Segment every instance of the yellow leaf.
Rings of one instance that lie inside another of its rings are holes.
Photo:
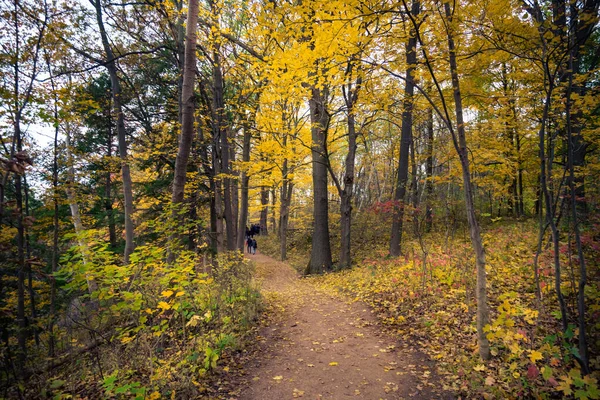
[[[534,350],[532,351],[530,351],[529,358],[530,359],[532,363],[534,363],[538,360],[539,360],[543,359],[543,356],[541,352]]]
[[[161,398],[161,394],[157,391],[155,391],[147,398],[150,400],[157,400]]]
[[[161,295],[164,297],[170,297],[173,293],[174,292],[170,290],[166,290],[161,293]]]
[[[124,336],[126,337],[121,338],[121,343],[124,344],[131,342],[134,338],[129,336]]]
[[[337,366],[338,364],[338,362],[331,362],[330,361],[329,366]]]
[[[162,301],[158,303],[158,307],[165,311],[170,309],[172,307],[169,304],[163,301]]]
[[[484,365],[480,364],[475,366],[472,368],[476,371],[480,372],[485,370],[487,368]]]
[[[186,293],[184,291],[180,291],[178,292],[177,292],[175,296],[178,297],[182,296]]]
[[[200,319],[200,317],[196,315],[195,315],[191,317],[191,318],[186,325],[187,326],[195,327],[198,323]]]
[[[283,376],[276,376],[271,379],[278,381],[276,382],[281,382],[283,380]]]

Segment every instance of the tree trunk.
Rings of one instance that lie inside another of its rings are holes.
[[[248,223],[249,183],[249,177],[246,171],[244,169],[241,174],[241,191],[240,208],[238,225],[237,248],[244,253],[246,228]],[[250,160],[251,134],[250,123],[244,123],[244,130],[242,156],[242,161],[247,164]]]
[[[461,162],[467,218],[470,230],[470,235],[476,258],[477,283],[476,288],[477,310],[477,333],[480,357],[484,360],[488,360],[490,356],[489,342],[483,328],[489,323],[489,311],[487,303],[486,274],[485,268],[486,264],[484,249],[478,222],[476,218],[473,197],[473,189],[469,167],[469,162],[464,125],[462,102],[456,58],[456,53],[452,31],[448,28],[448,40],[449,60],[452,79],[453,94],[455,106],[458,140],[458,154]],[[449,3],[444,3],[445,14],[448,20],[448,26],[452,25],[452,14]]]
[[[413,136],[411,143],[410,151],[411,159],[411,198],[413,218],[413,230],[415,237],[420,236],[420,231],[418,213],[417,211],[419,203],[419,189],[417,177],[417,172],[418,168],[416,160],[416,144]]]
[[[186,180],[187,166],[194,130],[195,95],[194,92],[196,69],[196,57],[197,25],[199,6],[198,0],[190,0],[188,5],[186,29],[181,105],[181,133],[179,137],[178,152],[176,157],[174,175],[172,197],[172,202],[174,206],[182,203],[184,199],[184,192]],[[178,213],[177,207],[173,207],[173,217],[174,221],[181,221],[182,215]]]
[[[260,223],[260,227],[261,235],[268,235],[268,230],[267,221],[268,217],[269,199],[269,193],[267,187],[261,186],[261,200]]]
[[[75,188],[75,172],[74,163],[71,150],[71,129],[69,124],[67,122],[65,132],[66,139],[67,177],[67,184],[65,188],[70,209],[74,228],[77,238],[78,245],[82,255],[82,261],[85,268],[89,263],[89,250],[86,243],[83,239],[82,234],[85,229],[82,222],[79,207],[77,201]],[[86,280],[88,288],[88,293],[90,294],[97,290],[97,284],[91,275],[88,273],[86,267]]]
[[[112,93],[113,107],[117,117],[117,130],[119,154],[121,161],[121,167],[123,184],[124,200],[125,237],[126,241],[124,255],[124,260],[126,264],[129,262],[129,255],[135,250],[134,235],[134,226],[132,218],[133,212],[133,200],[132,183],[129,163],[127,157],[127,148],[125,124],[121,101],[121,86],[119,81],[115,59],[104,25],[102,14],[102,6],[100,0],[91,0],[95,8],[97,22],[101,37],[102,43],[106,57],[106,67],[110,76]]]
[[[58,146],[59,126],[58,98],[49,59],[47,62],[52,88],[54,94],[54,102],[53,106],[54,110],[54,131],[53,154],[52,180],[53,198],[53,232],[51,264],[51,273],[54,274],[58,270],[59,252],[59,204],[58,200],[59,196],[58,187]],[[55,279],[50,279],[50,298],[48,324],[48,356],[52,358],[55,356],[55,345],[54,326],[56,315],[56,284]]]
[[[240,177],[239,171],[232,171],[230,175],[234,176],[231,180],[231,191],[232,222],[234,225],[234,249],[239,247],[236,245],[238,244],[239,220],[239,175]],[[231,144],[230,149],[230,164],[235,165],[236,158],[235,150],[235,146]]]
[[[223,197],[223,217],[225,221],[226,246],[228,250],[235,250],[236,246],[235,235],[237,221],[235,221],[233,217],[231,187],[229,175],[230,171],[230,154],[228,133],[228,129],[226,125],[224,109],[224,87],[223,76],[220,59],[219,46],[217,46],[213,53],[213,66],[212,70],[213,76],[213,105],[217,118],[216,123],[217,135],[215,139],[215,145],[219,146],[220,173],[225,177],[220,179]]]
[[[430,233],[433,223],[433,208],[432,204],[433,198],[433,147],[434,143],[433,118],[433,112],[432,108],[428,108],[427,115],[427,142],[426,149],[427,153],[426,166],[426,183],[425,181],[426,209],[425,222],[426,224],[425,231]]]
[[[345,98],[348,116],[347,117],[348,139],[348,151],[345,161],[345,171],[343,179],[343,188],[340,192],[340,224],[341,236],[339,268],[350,268],[352,263],[351,254],[351,234],[352,212],[352,203],[354,195],[354,188],[355,160],[357,145],[356,141],[357,137],[354,109],[355,104],[358,98],[358,94],[362,84],[362,78],[359,76],[356,81],[356,85],[352,89],[352,82],[348,83]],[[353,63],[349,62],[347,73],[351,76]]]
[[[577,296],[579,353],[576,357],[580,365],[584,375],[590,374],[590,370],[588,350],[586,330],[585,311],[585,287],[587,283],[587,268],[583,251],[578,220],[580,211],[582,207],[578,205],[578,191],[574,169],[578,162],[583,161],[577,158],[581,155],[576,155],[575,150],[576,146],[581,146],[579,132],[574,137],[571,114],[571,97],[573,86],[573,50],[570,51],[567,93],[566,98],[566,125],[568,146],[567,163],[569,171],[569,190],[573,227],[576,242],[578,259],[580,268],[580,273]],[[570,240],[568,244],[570,247]]]
[[[22,184],[21,175],[15,172],[15,191],[17,227],[17,252],[18,256],[17,287],[17,321],[18,329],[17,336],[19,349],[18,352],[18,360],[19,370],[24,371],[27,354],[27,327],[25,315],[25,258],[24,245],[25,233],[23,221],[23,205]],[[21,129],[20,125],[21,119],[20,112],[16,111],[14,133],[16,140],[17,152],[22,152],[22,147]]]
[[[112,204],[112,187],[110,166],[111,162],[112,154],[112,134],[109,127],[109,132],[107,140],[107,156],[109,160],[109,167],[106,172],[105,177],[105,197],[104,201],[105,205],[105,210],[107,215],[109,232],[109,239],[111,247],[114,250],[117,246],[116,231],[114,214]]]
[[[406,57],[407,67],[404,94],[399,161],[395,194],[394,199],[394,209],[389,252],[391,256],[396,257],[401,254],[401,245],[407,181],[408,177],[409,155],[409,148],[412,140],[414,80],[414,72],[416,64],[416,48],[417,40],[415,30],[411,30],[406,47]],[[412,16],[415,17],[420,13],[420,2],[417,0],[413,0],[411,11]]]
[[[277,199],[276,190],[275,188],[271,188],[271,218],[270,216],[271,222],[271,231],[273,232],[277,232],[276,208],[276,203]]]
[[[281,190],[280,215],[279,231],[280,241],[280,255],[281,261],[285,261],[287,258],[287,254],[286,250],[287,246],[287,235],[289,216],[289,209],[291,201],[291,197],[293,188],[293,183],[289,181],[287,177],[284,180]],[[285,168],[283,169],[287,170],[287,159],[284,162]]]
[[[311,257],[307,270],[307,274],[319,274],[331,270],[332,261],[329,235],[328,214],[328,176],[326,147],[327,139],[327,132],[330,121],[330,116],[327,109],[327,99],[328,93],[327,88],[321,89],[311,87],[311,97],[309,101],[312,139],[312,169],[313,191],[313,229]]]

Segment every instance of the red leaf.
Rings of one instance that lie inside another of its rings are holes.
[[[533,380],[537,378],[539,375],[539,370],[535,364],[530,364],[527,371],[527,377],[529,380]]]

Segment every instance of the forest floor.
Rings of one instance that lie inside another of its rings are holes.
[[[246,399],[289,399],[296,398],[319,399],[343,399],[348,398],[371,399],[409,399],[453,398],[451,394],[443,391],[437,378],[434,364],[409,342],[404,342],[385,333],[368,307],[362,302],[344,301],[322,292],[308,280],[299,278],[295,270],[288,265],[261,254],[249,256],[256,264],[256,271],[267,306],[268,323],[257,332],[254,351],[237,366],[239,372],[238,377],[226,383],[229,398]]]

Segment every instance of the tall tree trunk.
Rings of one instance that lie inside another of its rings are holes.
[[[289,217],[289,202],[288,197],[291,196],[291,192],[292,184],[288,182],[286,177],[282,185],[280,200],[279,236],[280,240],[280,257],[281,261],[285,261],[287,258],[287,233]],[[287,159],[283,162],[287,165]]]
[[[566,97],[566,125],[568,145],[567,164],[569,171],[569,190],[572,218],[580,270],[580,274],[577,297],[579,353],[576,357],[580,365],[584,375],[590,374],[590,369],[586,331],[585,310],[585,287],[587,283],[587,269],[581,241],[578,219],[581,208],[578,204],[575,171],[574,173],[575,162],[580,160],[576,160],[575,147],[582,144],[578,140],[573,134],[571,112],[571,98],[573,86],[573,50],[570,50],[568,79],[568,83]],[[572,245],[569,241],[568,246]]]
[[[219,146],[220,173],[225,177],[220,179],[223,197],[223,215],[225,222],[226,245],[228,250],[235,250],[236,246],[235,236],[236,226],[233,216],[231,187],[229,175],[230,171],[230,154],[228,132],[225,119],[224,100],[224,83],[219,51],[219,46],[217,46],[213,53],[213,66],[212,70],[213,76],[213,106],[217,117],[216,124],[216,128],[218,132],[215,145]]]
[[[486,273],[485,268],[486,264],[484,249],[478,222],[476,218],[473,197],[473,189],[469,167],[469,161],[464,124],[462,102],[456,58],[456,52],[453,35],[451,28],[453,16],[448,3],[444,3],[445,14],[448,21],[448,39],[449,61],[452,79],[453,94],[455,105],[458,141],[458,154],[461,162],[466,210],[472,244],[475,251],[477,276],[476,294],[477,304],[477,333],[480,357],[484,360],[488,360],[491,355],[488,340],[484,328],[489,322],[489,311],[487,303]]]
[[[192,138],[194,133],[195,96],[194,92],[196,69],[196,56],[197,26],[199,7],[198,0],[189,0],[187,16],[182,89],[182,96],[181,101],[182,105],[181,116],[181,133],[179,137],[178,152],[176,158],[173,184],[172,199],[173,205],[183,203],[188,160],[191,149]],[[173,213],[174,220],[179,220],[176,208]]]
[[[326,151],[327,136],[330,120],[330,116],[327,109],[327,100],[328,92],[327,88],[320,89],[312,86],[311,91],[311,97],[309,101],[312,142],[312,169],[313,191],[313,229],[311,257],[307,270],[307,274],[319,274],[331,270],[332,262],[329,233],[328,212],[328,162]]]
[[[246,228],[248,223],[249,183],[249,176],[244,168],[241,174],[241,191],[240,208],[238,225],[237,248],[243,252],[244,252]],[[247,164],[250,160],[251,134],[250,122],[245,122],[243,128],[244,130],[242,156],[242,161]]]
[[[35,292],[33,286],[33,276],[32,265],[30,261],[32,257],[31,252],[31,244],[28,226],[26,224],[25,235],[26,259],[26,264],[28,284],[28,290],[30,303],[31,319],[28,324],[32,327],[36,345],[39,346],[39,333],[37,323],[37,313]],[[29,189],[25,173],[23,176],[23,180],[25,203],[25,214],[27,220],[30,216],[29,197]]]
[[[21,174],[15,173],[15,191],[17,227],[17,252],[18,256],[17,287],[17,321],[18,329],[17,336],[19,349],[18,354],[18,362],[20,370],[24,370],[27,353],[27,327],[25,315],[25,242],[25,233],[23,219],[23,204],[22,183]],[[21,126],[20,128],[21,117],[20,112],[16,112],[14,130],[16,141],[17,154],[22,151]]]
[[[416,48],[417,40],[415,31],[411,30],[406,47],[406,61],[407,65],[403,105],[401,135],[399,162],[394,200],[395,201],[391,234],[389,252],[391,256],[396,257],[401,254],[401,242],[402,236],[405,205],[406,189],[408,176],[409,156],[409,148],[412,140],[414,81],[414,72],[416,64]],[[411,11],[413,18],[419,14],[420,10],[420,2],[417,0],[413,0]]]
[[[280,209],[279,228],[280,250],[280,257],[281,261],[285,261],[287,258],[287,234],[289,218],[289,209],[291,202],[291,198],[293,187],[293,183],[290,181],[289,176],[288,160],[286,157],[283,161],[282,170],[282,178],[283,180],[280,195]],[[282,143],[282,147],[285,149],[287,145],[287,134],[284,134]],[[284,124],[285,122],[285,112],[284,114]]]
[[[413,230],[415,237],[420,235],[420,231],[418,213],[417,211],[419,203],[419,187],[417,177],[417,173],[418,168],[416,160],[416,144],[413,136],[411,143],[410,151],[411,159],[411,199],[413,218]]]
[[[222,242],[222,235],[219,237],[217,202],[218,195],[215,176],[218,169],[218,165],[214,143],[214,139],[209,139],[205,138],[201,116],[198,116],[198,130],[197,134],[198,150],[202,169],[209,182],[210,202],[209,208],[210,210],[210,230],[208,234],[209,244],[211,253],[214,254],[221,251],[219,247]],[[209,159],[209,148],[211,148],[212,153]],[[208,99],[206,102],[208,107]],[[200,89],[203,89],[201,84]],[[213,140],[211,147],[211,140]]]
[[[47,63],[54,100],[53,108],[54,128],[53,157],[52,175],[53,203],[53,232],[51,264],[51,273],[54,274],[58,270],[59,250],[59,210],[58,173],[58,139],[60,127],[59,123],[58,100],[54,79],[49,59],[47,59]],[[55,343],[54,327],[56,315],[56,283],[55,279],[51,279],[50,284],[50,298],[48,322],[48,356],[52,358],[55,356]]]
[[[104,201],[105,205],[105,210],[107,215],[109,232],[109,237],[111,248],[114,250],[117,246],[116,232],[115,221],[112,203],[112,192],[111,171],[110,164],[112,164],[112,135],[111,128],[109,128],[109,132],[107,140],[107,156],[109,160],[109,166],[106,172],[105,177],[105,197]]]
[[[426,169],[426,183],[425,181],[426,209],[425,222],[426,224],[425,231],[430,233],[433,223],[433,207],[432,203],[433,199],[433,155],[434,141],[433,118],[433,111],[431,107],[427,110],[427,124],[426,122],[427,139],[426,152],[427,150]]]
[[[126,133],[121,100],[121,87],[117,72],[114,54],[109,42],[107,33],[104,26],[101,1],[99,0],[90,0],[95,8],[97,22],[101,37],[102,43],[106,57],[106,67],[108,71],[111,83],[113,106],[117,119],[117,130],[119,154],[121,161],[121,168],[123,184],[124,202],[125,236],[126,241],[124,255],[124,260],[126,264],[129,262],[129,255],[135,250],[134,235],[134,226],[132,218],[133,212],[133,194],[132,183],[127,151]]]
[[[277,199],[276,190],[275,188],[271,188],[270,193],[271,191],[271,218],[270,216],[271,222],[271,231],[273,232],[277,232],[276,210],[276,205]]]
[[[231,171],[231,176],[235,176],[231,180],[231,192],[232,214],[232,222],[234,226],[234,249],[237,248],[239,227],[238,223],[239,221],[239,181],[240,175],[239,171]],[[235,146],[231,144],[230,149],[230,164],[235,166],[236,157]],[[231,140],[233,141],[233,137]]]
[[[266,186],[261,186],[261,202],[260,221],[260,225],[261,235],[268,235],[268,228],[267,221],[268,217],[269,201],[269,192]]]
[[[359,76],[353,89],[352,82],[348,83],[347,88],[344,95],[347,109],[348,148],[348,152],[345,159],[345,170],[343,180],[343,189],[338,187],[340,194],[340,222],[341,238],[339,268],[350,268],[352,263],[351,254],[351,234],[352,212],[352,203],[354,195],[354,187],[355,161],[357,145],[356,141],[357,137],[354,106],[355,106],[362,83],[362,78]],[[352,62],[348,62],[347,75],[352,75]]]
[[[175,4],[178,16],[176,20],[175,32],[177,36],[175,37],[176,42],[177,62],[178,71],[184,71],[185,68],[186,29],[184,27],[183,9],[184,5],[184,0],[175,0]],[[184,72],[178,75],[178,120],[181,126],[183,121],[184,99],[183,101]],[[188,6],[188,14],[190,13],[189,9],[193,7],[192,1],[194,1],[198,4],[197,0],[192,0]],[[196,29],[194,29],[194,34],[196,33]],[[189,20],[189,14],[188,17],[188,22]],[[196,17],[197,19],[197,12]]]

